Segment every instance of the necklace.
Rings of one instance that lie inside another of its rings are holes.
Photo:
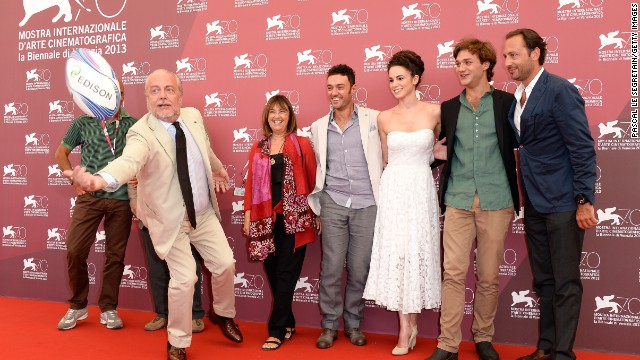
[[[278,153],[270,155],[270,161],[271,165],[274,165],[276,161],[275,160],[272,156],[279,154],[282,152],[284,144],[285,141],[283,139],[283,141],[278,152]]]

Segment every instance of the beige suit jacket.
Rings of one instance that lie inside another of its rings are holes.
[[[378,133],[377,120],[379,111],[362,107],[357,108],[362,143],[366,160],[368,165],[369,175],[375,200],[378,202],[378,191],[380,178],[383,170],[383,165],[380,138]],[[329,113],[323,117],[315,121],[311,126],[311,138],[317,164],[315,188],[308,198],[310,206],[316,215],[320,215],[320,196],[325,184],[327,156],[327,132],[329,124]]]
[[[156,251],[161,259],[165,258],[177,236],[185,214],[185,207],[178,181],[174,140],[157,118],[150,114],[146,114],[133,126],[129,129],[126,145],[121,156],[112,162],[101,171],[110,174],[121,184],[126,184],[132,177],[137,175],[138,184],[137,193],[137,216],[148,227]],[[180,117],[194,138],[205,162],[211,202],[219,221],[221,218],[211,173],[217,171],[224,166],[211,150],[210,140],[200,112],[194,108],[182,108]]]

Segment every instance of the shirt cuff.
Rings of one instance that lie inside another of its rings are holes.
[[[107,184],[107,186],[103,188],[104,191],[109,192],[115,192],[120,186],[118,181],[111,175],[107,173],[103,172],[100,172],[95,175],[101,176],[104,179]]]

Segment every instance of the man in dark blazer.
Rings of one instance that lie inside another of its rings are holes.
[[[452,360],[458,358],[458,347],[462,339],[461,324],[464,313],[466,279],[473,242],[477,239],[476,255],[477,279],[472,330],[477,354],[481,360],[498,360],[499,356],[492,344],[499,292],[499,267],[503,259],[504,243],[515,209],[520,209],[514,152],[515,137],[508,120],[508,114],[514,99],[512,94],[495,89],[490,85],[496,60],[496,53],[491,43],[468,37],[458,42],[453,51],[456,62],[456,74],[460,83],[464,88],[461,94],[443,103],[441,109],[441,136],[447,139],[447,160],[442,173],[440,187],[440,206],[445,215],[443,237],[444,259],[444,272],[442,288],[442,300],[438,346],[428,360]]]
[[[507,34],[504,47],[505,65],[511,79],[521,82],[515,94],[516,101],[510,110],[509,119],[516,132],[520,147],[520,166],[525,198],[524,221],[527,242],[533,273],[534,288],[539,297],[540,311],[540,324],[537,350],[519,360],[576,359],[573,348],[579,317],[582,294],[579,265],[585,230],[598,224],[593,209],[596,172],[596,158],[593,139],[590,132],[584,106],[584,101],[575,87],[566,80],[547,72],[543,67],[546,51],[546,42],[532,29],[518,29]]]

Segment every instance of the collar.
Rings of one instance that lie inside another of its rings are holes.
[[[490,89],[484,93],[481,97],[482,98],[487,96],[491,96],[493,93],[495,89],[492,85],[490,85]],[[464,88],[460,95],[460,98],[466,98],[466,90],[468,89]]]
[[[158,119],[158,123],[159,122],[163,125],[165,129],[169,130],[169,129],[172,125],[172,123],[168,122]],[[184,120],[183,122],[180,116],[177,120],[176,118],[176,122],[180,122],[182,128],[184,125]]]
[[[121,106],[119,110],[120,114],[120,117],[121,119],[127,117],[131,117],[131,115],[122,107]]]
[[[465,104],[465,105],[470,107],[470,104],[466,97],[466,88],[460,93],[459,98],[460,103]],[[494,87],[490,85],[490,89],[483,94],[480,98],[481,102],[483,98],[490,97],[491,97],[494,91]]]
[[[335,110],[333,107],[330,111],[329,116],[329,123],[335,123],[334,116]],[[358,118],[358,106],[354,104],[354,108],[351,119],[352,118]]]
[[[525,87],[523,83],[521,82],[518,86],[514,95],[518,101],[521,97],[523,91],[526,91],[527,99],[530,97],[532,90],[536,84],[544,70],[545,70],[543,66],[531,82],[530,82],[528,86]]]

